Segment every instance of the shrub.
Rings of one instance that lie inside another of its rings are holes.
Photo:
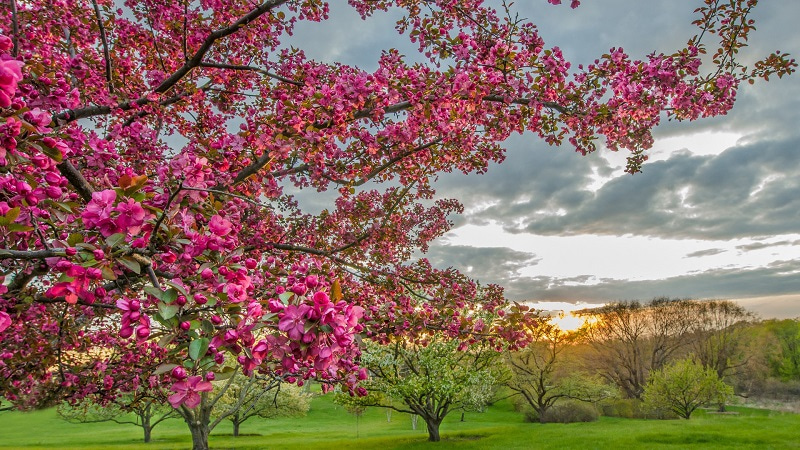
[[[602,415],[608,417],[615,417],[633,419],[675,419],[679,417],[669,409],[659,408],[649,408],[644,405],[642,401],[635,399],[610,399],[599,403],[598,406]]]
[[[597,420],[600,414],[594,405],[588,403],[577,401],[564,401],[549,408],[541,418],[533,408],[526,408],[523,412],[525,422],[558,423],[592,422]]]

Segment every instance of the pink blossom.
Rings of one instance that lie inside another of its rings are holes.
[[[227,235],[231,232],[232,228],[232,223],[226,219],[218,215],[214,215],[210,220],[208,226],[210,231],[216,236],[223,237]]]
[[[0,311],[0,332],[4,331],[4,330],[10,326],[12,322],[10,317],[6,312],[2,311]]]
[[[87,227],[99,227],[102,235],[106,237],[117,232],[117,226],[110,217],[113,210],[114,203],[117,195],[114,190],[103,190],[92,194],[92,199],[87,205],[81,216],[84,222]]]
[[[295,340],[300,340],[305,331],[306,314],[312,309],[307,305],[288,305],[285,309],[282,317],[279,322],[279,330],[287,332],[290,339]]]
[[[13,60],[0,60],[0,107],[7,108],[11,105],[12,101],[17,89],[17,83],[23,79],[21,69],[24,65],[21,61]]]
[[[200,392],[210,392],[213,388],[211,383],[207,381],[202,381],[202,377],[198,376],[192,376],[184,381],[180,381],[174,384],[170,389],[176,393],[168,397],[169,403],[176,409],[183,405],[189,408],[194,408],[200,404],[201,400]]]
[[[144,209],[141,204],[130,198],[125,202],[121,202],[113,209],[120,213],[116,220],[116,224],[120,230],[126,231],[130,235],[135,235],[140,232],[145,221],[150,215]]]

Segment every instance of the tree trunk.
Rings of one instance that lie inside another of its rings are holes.
[[[207,424],[199,422],[191,423],[189,425],[192,437],[192,450],[209,450],[208,442],[208,438],[209,432]]]
[[[429,442],[439,442],[440,440],[439,427],[441,422],[434,419],[426,419],[427,428],[429,436]]]
[[[412,430],[416,430],[417,428],[418,415],[414,414],[412,414],[411,417],[412,426]]]
[[[147,404],[147,406],[143,409],[139,415],[140,417],[144,435],[143,439],[145,443],[150,443],[151,439],[152,428],[150,419],[152,415],[151,412],[151,404]]]
[[[233,423],[233,436],[238,438],[239,434],[240,423],[238,420],[234,420]]]

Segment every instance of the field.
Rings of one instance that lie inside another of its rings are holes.
[[[460,411],[452,412],[441,426],[443,442],[428,443],[423,420],[419,420],[417,430],[412,430],[410,416],[393,412],[389,423],[383,409],[371,408],[358,420],[330,401],[330,397],[316,397],[307,418],[268,420],[255,418],[243,424],[241,430],[242,436],[232,438],[230,422],[221,423],[211,434],[210,444],[213,449],[330,449],[337,448],[372,449],[535,449],[660,449],[680,449],[690,447],[709,449],[737,448],[770,449],[800,448],[800,415],[748,408],[729,408],[739,414],[717,415],[700,411],[689,420],[639,420],[602,417],[598,422],[575,424],[536,424],[524,423],[520,414],[513,411],[508,401],[500,402],[484,413],[467,413],[464,422],[460,422]],[[142,444],[140,428],[112,423],[70,424],[61,420],[53,409],[26,413],[0,412],[0,449],[185,449],[191,446],[189,431],[180,419],[171,419],[155,428],[151,444]]]

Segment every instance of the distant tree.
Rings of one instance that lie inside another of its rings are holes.
[[[302,388],[295,385],[282,383],[265,383],[264,379],[252,374],[250,377],[238,376],[224,389],[228,383],[224,382],[214,383],[216,388],[225,391],[214,406],[214,413],[232,411],[234,412],[224,417],[233,424],[233,436],[239,436],[240,427],[242,423],[256,416],[267,419],[282,417],[303,417],[310,408],[311,395],[302,391]]]
[[[532,408],[541,422],[544,422],[548,410],[560,400],[573,399],[589,402],[594,402],[614,395],[615,389],[609,387],[595,378],[579,374],[567,367],[562,354],[575,340],[575,335],[564,332],[548,319],[543,317],[541,324],[532,329],[532,342],[525,348],[519,351],[506,353],[506,361],[510,369],[511,375],[506,383],[511,390],[522,397],[528,406]]]
[[[691,350],[696,361],[705,367],[713,369],[720,378],[724,378],[746,363],[746,358],[743,347],[745,333],[747,324],[754,319],[755,315],[736,303],[728,300],[695,301],[695,317],[692,328],[694,334],[691,345]]]
[[[459,351],[459,341],[444,338],[439,335],[434,335],[420,343],[400,339],[387,345],[367,344],[362,357],[362,364],[368,368],[371,376],[363,385],[370,391],[376,391],[384,394],[383,401],[376,401],[373,405],[390,408],[396,411],[419,415],[426,423],[430,441],[440,441],[439,425],[451,411],[475,400],[475,392],[500,381],[502,373],[499,361],[500,354],[493,348],[478,342]],[[385,398],[396,398],[403,402],[387,402]]]
[[[767,321],[765,325],[777,343],[778,352],[771,355],[769,362],[771,375],[784,381],[795,380],[800,380],[800,321],[795,319],[787,319],[783,320],[777,320]]]
[[[589,319],[581,332],[596,351],[594,360],[601,375],[611,382],[617,385],[628,398],[641,398],[650,372],[662,368],[692,342],[690,332],[696,318],[694,314],[694,301],[688,300],[663,298],[656,298],[645,304],[638,302],[623,302],[613,303],[600,308],[583,311],[581,315]]]
[[[643,397],[645,404],[654,409],[669,409],[682,418],[689,419],[692,413],[700,406],[710,403],[724,403],[733,393],[732,387],[724,383],[713,369],[704,367],[688,358],[676,362],[660,370],[652,372],[650,379],[644,390]]]
[[[165,420],[172,417],[178,417],[177,413],[167,402],[165,396],[158,392],[145,393],[139,391],[133,393],[121,395],[112,402],[105,404],[96,403],[93,397],[87,397],[75,404],[63,403],[57,406],[57,413],[63,419],[72,423],[88,423],[109,421],[120,424],[130,424],[143,428],[143,442],[150,443],[153,429]]]
[[[360,418],[366,411],[369,405],[379,404],[385,400],[380,392],[373,391],[364,396],[357,396],[343,392],[339,391],[334,394],[334,403],[342,406],[345,410],[356,418],[356,437],[359,437],[359,426]]]

